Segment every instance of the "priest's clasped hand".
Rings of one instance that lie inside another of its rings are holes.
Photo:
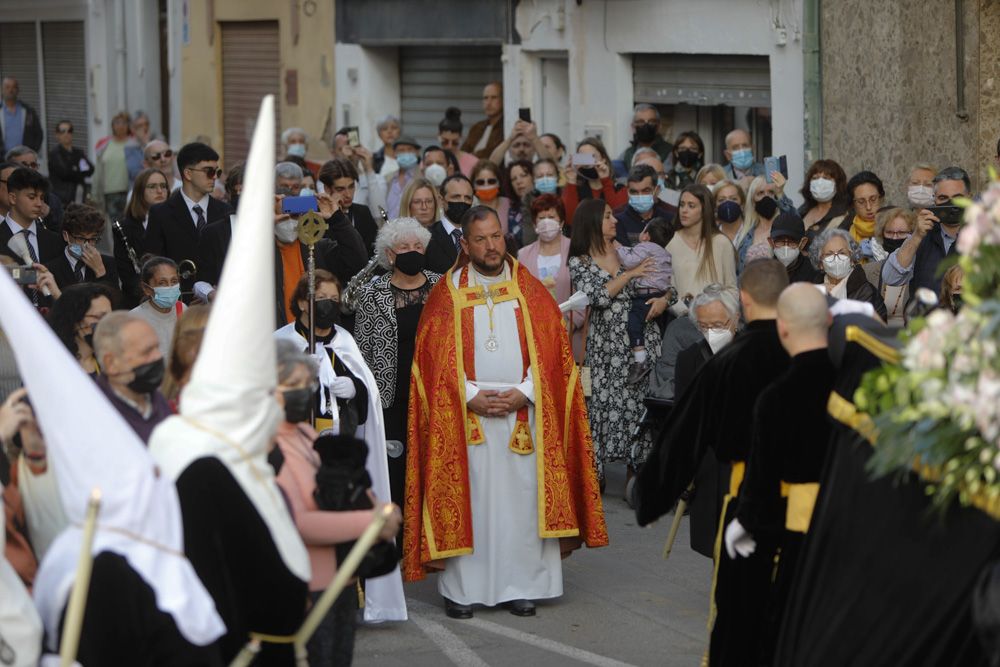
[[[487,417],[501,417],[518,410],[529,402],[527,397],[516,388],[512,388],[505,391],[489,390],[480,390],[472,400],[468,401],[467,406],[476,414]]]
[[[731,559],[736,559],[737,556],[746,558],[753,554],[756,548],[756,543],[752,536],[742,525],[738,519],[733,519],[726,528],[725,533],[725,545],[727,553]]]

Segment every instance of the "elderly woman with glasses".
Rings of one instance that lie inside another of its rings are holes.
[[[871,303],[879,317],[886,320],[886,306],[877,289],[870,284],[860,263],[861,257],[860,246],[850,233],[840,228],[826,229],[811,243],[809,249],[811,262],[823,275],[816,281],[824,285],[827,294],[837,299],[849,299]]]
[[[375,255],[380,266],[388,272],[363,285],[358,292],[355,333],[361,353],[375,377],[382,403],[386,437],[388,441],[390,488],[393,501],[402,505],[405,485],[405,450],[411,367],[420,315],[432,288],[440,276],[425,269],[425,253],[431,234],[422,223],[413,218],[396,218],[382,227],[376,239]]]

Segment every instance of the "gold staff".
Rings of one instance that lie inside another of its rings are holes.
[[[99,488],[94,488],[91,493],[83,526],[80,555],[74,584],[69,600],[60,647],[60,667],[69,667],[74,663],[77,653],[89,588],[93,561],[92,548],[101,501],[101,492]]]
[[[308,247],[307,271],[308,275],[308,290],[309,354],[315,354],[315,324],[314,320],[315,304],[315,246],[324,236],[328,228],[327,222],[315,211],[308,211],[299,218],[297,228],[298,240]],[[315,414],[312,415],[311,423],[315,426]],[[313,406],[312,413],[316,412]]]
[[[362,559],[377,540],[380,532],[393,510],[391,504],[387,503],[374,513],[372,521],[357,541],[342,564],[338,567],[337,574],[309,612],[305,621],[296,634],[291,637],[295,646],[297,667],[308,667],[306,644],[356,571]],[[253,638],[241,651],[228,667],[249,667],[259,651],[259,640]],[[287,641],[288,638],[281,637],[280,641]]]
[[[675,541],[683,517],[687,509],[689,499],[694,488],[693,482],[681,495],[676,507],[670,530],[665,545],[663,553],[663,559],[668,559]]]

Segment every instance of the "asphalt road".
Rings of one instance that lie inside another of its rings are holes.
[[[624,481],[624,468],[609,467],[607,492],[603,498],[610,539],[608,548],[579,550],[563,562],[564,594],[560,599],[540,602],[534,618],[517,618],[504,609],[477,608],[473,620],[456,620],[446,617],[433,575],[422,582],[405,585],[410,621],[358,628],[354,664],[360,666],[468,665],[474,667],[592,665],[611,667],[634,665],[698,666],[706,645],[706,623],[712,563],[690,549],[686,517],[669,560],[661,559],[671,515],[646,530],[636,526],[634,514],[621,498]]]

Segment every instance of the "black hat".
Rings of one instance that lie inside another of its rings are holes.
[[[393,145],[393,149],[395,149],[402,145],[411,146],[419,151],[421,149],[421,145],[415,140],[410,137],[402,135],[394,141]]]
[[[773,222],[769,238],[790,237],[800,241],[805,235],[805,229],[803,221],[799,215],[793,211],[782,211]]]

